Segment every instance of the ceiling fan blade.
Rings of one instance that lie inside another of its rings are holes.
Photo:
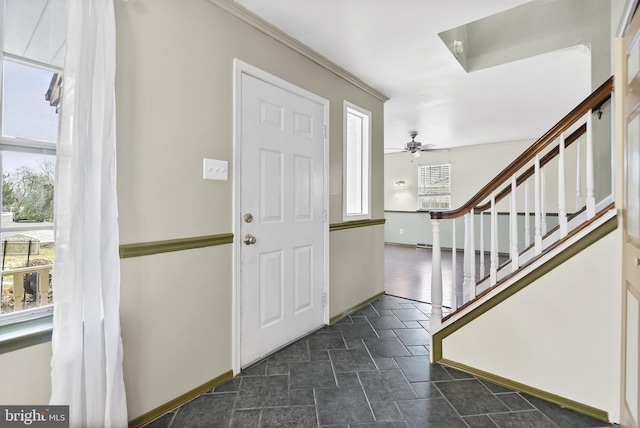
[[[452,149],[448,148],[439,148],[435,147],[433,148],[425,148],[421,149],[421,151],[426,152],[448,152]]]
[[[400,148],[384,148],[384,150],[385,154],[398,153],[407,151],[406,149]]]

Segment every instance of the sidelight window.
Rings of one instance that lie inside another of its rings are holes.
[[[344,220],[346,221],[370,218],[370,161],[371,139],[371,113],[350,103],[345,102],[344,135],[344,212]]]

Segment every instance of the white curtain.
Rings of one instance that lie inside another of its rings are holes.
[[[115,133],[115,20],[112,0],[68,0],[68,25],[67,50],[64,67],[60,135],[57,157],[57,176],[55,210],[55,245],[56,255],[53,275],[54,313],[51,404],[69,404],[71,427],[127,427],[127,416],[122,367],[122,344],[120,332],[119,307],[120,270],[118,249],[119,245],[117,217]]]

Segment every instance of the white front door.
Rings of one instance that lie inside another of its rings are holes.
[[[240,139],[239,143],[241,164],[240,195],[240,263],[240,363],[243,367],[290,342],[321,326],[324,320],[323,298],[325,277],[324,167],[324,106],[306,97],[278,87],[245,73],[241,74]]]

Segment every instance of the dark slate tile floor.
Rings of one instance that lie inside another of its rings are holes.
[[[234,378],[147,425],[148,428],[180,428],[203,427],[224,428],[311,427],[356,428],[468,427],[539,428],[580,428],[613,426],[522,393],[516,392],[453,369],[429,362],[429,336],[427,330],[430,305],[396,297],[386,296],[330,326],[319,330],[244,370]]]

